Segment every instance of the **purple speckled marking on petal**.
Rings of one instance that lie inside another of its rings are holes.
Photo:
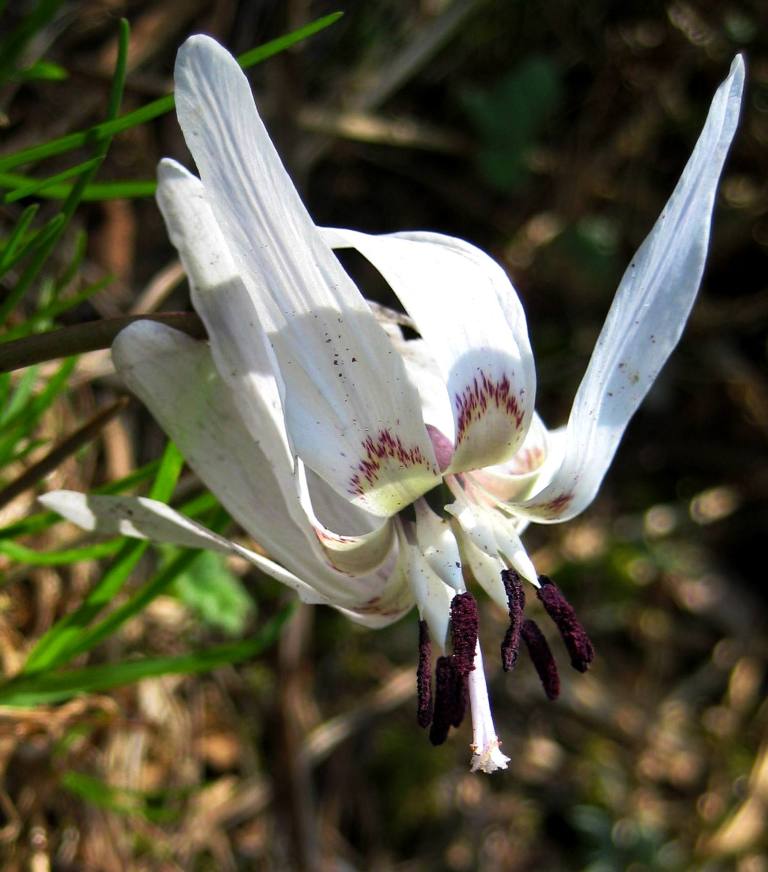
[[[594,648],[584,628],[575,615],[575,611],[557,586],[546,575],[539,578],[541,586],[538,590],[537,594],[548,614],[559,630],[570,656],[572,666],[580,672],[585,672],[594,658]]]
[[[501,658],[504,671],[511,671],[514,667],[518,658],[525,605],[525,595],[520,575],[513,569],[501,571],[501,577],[507,594],[510,623],[501,646]]]
[[[431,643],[427,622],[420,619],[419,624],[419,651],[417,673],[417,719],[419,726],[426,728],[431,723],[433,714],[432,685]]]
[[[522,404],[512,390],[510,380],[505,374],[496,380],[481,370],[470,384],[466,386],[462,392],[454,394],[454,402],[456,410],[456,444],[459,445],[465,437],[471,424],[480,420],[492,406],[504,412],[514,420],[517,428],[521,427],[524,415]]]
[[[389,429],[383,429],[374,437],[369,437],[362,441],[362,458],[354,470],[349,482],[348,491],[352,496],[361,497],[376,486],[380,478],[382,466],[389,461],[394,461],[402,468],[420,466],[436,476],[438,474],[433,465],[424,456],[419,446],[407,448],[399,437],[394,435]]]
[[[533,663],[548,699],[555,700],[559,696],[560,688],[559,676],[556,664],[550,648],[538,625],[532,619],[526,619],[523,624],[521,632],[522,637],[526,644]]]

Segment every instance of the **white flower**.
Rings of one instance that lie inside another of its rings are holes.
[[[269,557],[220,537],[155,500],[52,492],[40,499],[81,527],[241,555],[310,602],[331,605],[366,626],[379,627],[398,619],[416,603],[423,621],[419,673],[421,722],[432,720],[432,740],[441,741],[469,698],[473,719],[473,769],[490,771],[507,766],[491,717],[477,636],[476,609],[464,581],[473,577],[511,617],[504,659],[513,666],[520,638],[525,639],[550,697],[558,692],[554,662],[534,622],[523,620],[521,575],[538,588],[540,581],[519,537],[528,521],[548,523],[570,519],[591,503],[629,421],[680,337],[702,276],[717,182],[736,126],[745,71],[739,57],[715,96],[703,131],[670,201],[622,279],[574,403],[567,428],[549,433],[534,413],[535,371],[523,309],[504,271],[485,254],[464,241],[433,233],[399,233],[383,236],[315,227],[282,164],[256,111],[248,83],[234,59],[211,38],[195,35],[180,50],[175,70],[177,115],[201,178],[169,159],[160,163],[158,201],[189,278],[194,305],[211,339],[206,345],[154,322],[137,322],[122,332],[112,347],[115,364],[126,383],[144,402],[205,484]],[[332,252],[332,248],[356,247],[383,275],[418,328],[420,339],[405,341],[396,325],[381,325]],[[592,648],[558,590],[546,582],[539,595],[560,628],[576,668],[587,668]],[[454,650],[438,660],[438,684],[433,717],[427,628],[439,651]],[[421,497],[444,480],[454,499],[439,515]]]

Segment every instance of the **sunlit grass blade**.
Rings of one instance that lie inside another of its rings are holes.
[[[114,199],[133,199],[150,197],[154,196],[157,185],[154,180],[119,180],[107,182],[92,182],[85,187],[81,196],[81,202],[90,202]],[[52,183],[37,191],[36,195],[41,199],[61,200],[66,198],[72,190],[72,184],[60,183],[56,184]],[[0,188],[16,189],[24,185],[36,185],[36,180],[29,176],[11,173],[0,173]]]
[[[82,146],[89,143],[99,142],[117,133],[147,122],[164,114],[174,107],[173,95],[167,95],[119,118],[100,123],[86,130],[66,135],[42,144],[24,149],[0,159],[0,172],[5,172],[19,166],[41,160]],[[238,59],[243,68],[248,68],[273,56],[331,25],[341,17],[342,12],[336,12],[321,18],[305,26],[255,48],[241,55]]]
[[[4,198],[5,203],[9,204],[37,193],[53,186],[69,180],[98,167],[102,159],[97,156],[45,179],[32,180],[27,184],[6,194]]]
[[[43,635],[30,654],[22,672],[27,673],[48,669],[62,658],[66,659],[66,653],[77,641],[78,637],[98,613],[110,603],[120,590],[148,546],[146,541],[129,540],[123,543],[111,565],[78,608],[63,617]],[[183,459],[175,445],[169,442],[166,448],[150,493],[152,498],[167,502],[171,496],[183,464]]]
[[[104,542],[96,543],[86,546],[45,552],[38,549],[28,548],[10,540],[0,540],[0,553],[22,564],[34,566],[58,566],[67,565],[88,560],[94,560],[112,556],[116,554],[124,540],[122,538]]]
[[[278,639],[282,627],[292,611],[292,606],[287,606],[260,628],[254,636],[245,640],[216,646],[206,650],[170,657],[150,658],[113,664],[96,665],[68,671],[25,674],[0,685],[0,706],[28,707],[59,702],[83,693],[102,692],[147,678],[171,674],[194,674],[243,661],[259,655]]]

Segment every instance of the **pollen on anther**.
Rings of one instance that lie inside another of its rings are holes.
[[[580,672],[585,672],[594,658],[594,648],[584,628],[577,618],[574,610],[558,587],[546,576],[541,576],[539,580],[541,585],[537,593],[546,611],[557,627],[562,637],[570,656],[572,666]]]
[[[466,678],[474,668],[474,660],[478,634],[479,621],[477,604],[472,594],[467,591],[454,596],[451,602],[451,633],[453,649],[453,659],[455,668],[460,675]]]
[[[522,625],[521,634],[526,645],[547,697],[551,700],[555,700],[559,696],[560,686],[559,676],[556,664],[550,648],[538,625],[532,619],[526,619]]]
[[[431,658],[431,641],[427,621],[419,620],[419,651],[417,673],[417,719],[419,726],[426,728],[431,723],[433,712]]]
[[[430,742],[435,746],[443,744],[447,738],[453,717],[455,673],[450,657],[438,657],[436,664],[436,684],[433,716],[429,736]]]
[[[501,656],[503,669],[510,672],[514,667],[518,658],[525,603],[525,595],[520,575],[513,569],[501,571],[501,576],[507,596],[510,623],[501,646]]]

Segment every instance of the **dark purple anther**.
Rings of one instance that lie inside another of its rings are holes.
[[[572,666],[580,672],[585,672],[594,658],[594,648],[583,627],[576,617],[573,607],[569,604],[560,590],[549,578],[542,575],[539,579],[541,585],[538,595],[546,611],[557,627],[562,637],[570,656]]]
[[[472,594],[468,592],[456,594],[451,602],[451,633],[452,637],[454,666],[460,675],[466,678],[473,669],[479,622],[477,604]]]
[[[514,570],[502,570],[501,576],[507,595],[510,623],[501,646],[501,656],[503,669],[510,672],[514,667],[518,658],[525,603],[525,595],[520,575]]]
[[[431,643],[428,626],[425,620],[419,620],[419,651],[417,673],[417,720],[419,725],[425,728],[432,722],[432,695]]]
[[[452,700],[450,719],[451,726],[456,727],[460,726],[465,716],[467,708],[469,694],[467,677],[459,673],[456,667],[455,659],[452,658],[453,677]]]
[[[527,619],[522,626],[521,633],[547,696],[551,700],[555,700],[559,696],[560,686],[559,677],[556,664],[549,646],[544,636],[538,626],[533,620]]]
[[[434,711],[429,736],[430,742],[435,746],[443,744],[447,738],[453,716],[454,698],[455,671],[449,657],[439,657],[436,662],[436,686]]]

